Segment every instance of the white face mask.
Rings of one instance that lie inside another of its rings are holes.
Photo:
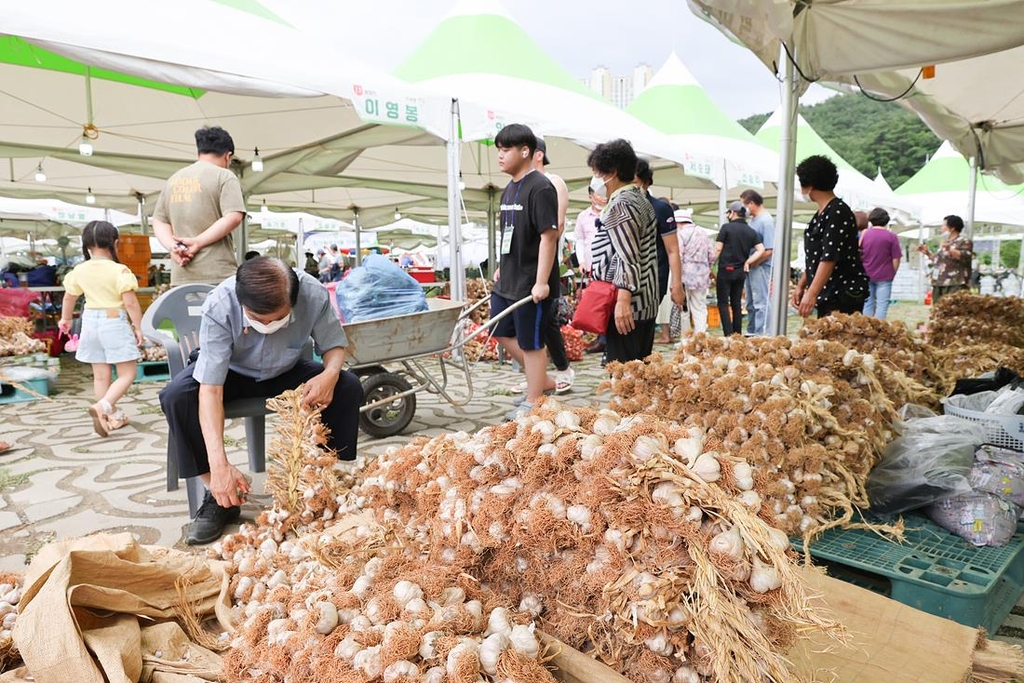
[[[595,175],[590,182],[590,186],[597,197],[606,198],[607,194],[607,189],[605,180],[599,176]]]
[[[255,320],[250,319],[246,316],[247,321],[249,326],[257,332],[264,335],[270,335],[288,326],[292,318],[291,313],[284,318],[266,324]]]

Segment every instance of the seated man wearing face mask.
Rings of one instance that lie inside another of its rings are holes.
[[[303,403],[320,410],[322,422],[331,430],[327,445],[343,460],[355,459],[359,409],[363,402],[363,391],[357,376],[342,369],[347,339],[329,301],[329,292],[312,276],[290,268],[278,258],[258,257],[244,262],[232,276],[211,291],[204,304],[200,330],[198,359],[178,373],[158,396],[169,426],[168,438],[175,441],[179,476],[187,478],[199,476],[208,489],[202,505],[188,530],[188,544],[207,544],[220,536],[226,524],[237,518],[249,484],[244,475],[228,462],[224,446],[224,403],[242,397],[272,397],[303,384]],[[323,358],[323,364],[301,358],[302,349],[311,336]]]

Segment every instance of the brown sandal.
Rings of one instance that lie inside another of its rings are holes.
[[[97,434],[103,437],[107,437],[109,433],[106,420],[106,415],[101,406],[97,403],[89,407],[88,411],[93,420],[94,430]]]

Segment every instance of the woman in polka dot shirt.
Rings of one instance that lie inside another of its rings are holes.
[[[792,303],[802,317],[808,317],[816,307],[818,317],[825,317],[833,312],[852,313],[861,311],[868,293],[869,278],[863,268],[859,255],[856,219],[850,207],[833,193],[838,180],[838,172],[834,163],[826,156],[814,155],[805,159],[797,166],[796,171],[805,201],[816,203],[819,209],[809,223],[805,233],[806,269],[792,295]]]

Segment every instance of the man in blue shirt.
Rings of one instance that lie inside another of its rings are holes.
[[[200,477],[208,489],[203,504],[189,528],[188,544],[209,543],[220,536],[225,525],[237,518],[249,484],[244,475],[228,462],[224,445],[224,403],[242,397],[272,397],[303,384],[303,404],[320,411],[322,421],[330,431],[327,445],[343,460],[355,459],[359,411],[364,396],[358,377],[342,369],[348,340],[329,302],[329,292],[315,278],[290,268],[280,258],[258,257],[244,262],[233,276],[212,290],[205,300],[200,328],[198,359],[178,373],[158,396],[169,426],[168,438],[175,440],[179,477]],[[302,351],[311,336],[322,356],[323,364],[301,358]]]
[[[681,282],[681,262],[673,207],[666,202],[653,196],[649,189],[653,183],[653,172],[646,160],[640,159],[638,162],[635,182],[644,192],[654,209],[657,221],[658,233],[660,238],[657,242],[658,279],[659,285],[658,294],[659,310],[657,322],[660,327],[659,336],[655,341],[662,343],[670,343],[669,327],[672,304],[682,306],[685,300]],[[671,303],[664,300],[671,284]]]
[[[767,334],[770,304],[769,297],[773,248],[774,244],[774,219],[764,206],[763,198],[756,190],[748,189],[741,193],[740,199],[750,216],[749,227],[753,229],[761,240],[765,251],[753,262],[745,284],[747,303],[748,318],[747,335],[762,336]]]

